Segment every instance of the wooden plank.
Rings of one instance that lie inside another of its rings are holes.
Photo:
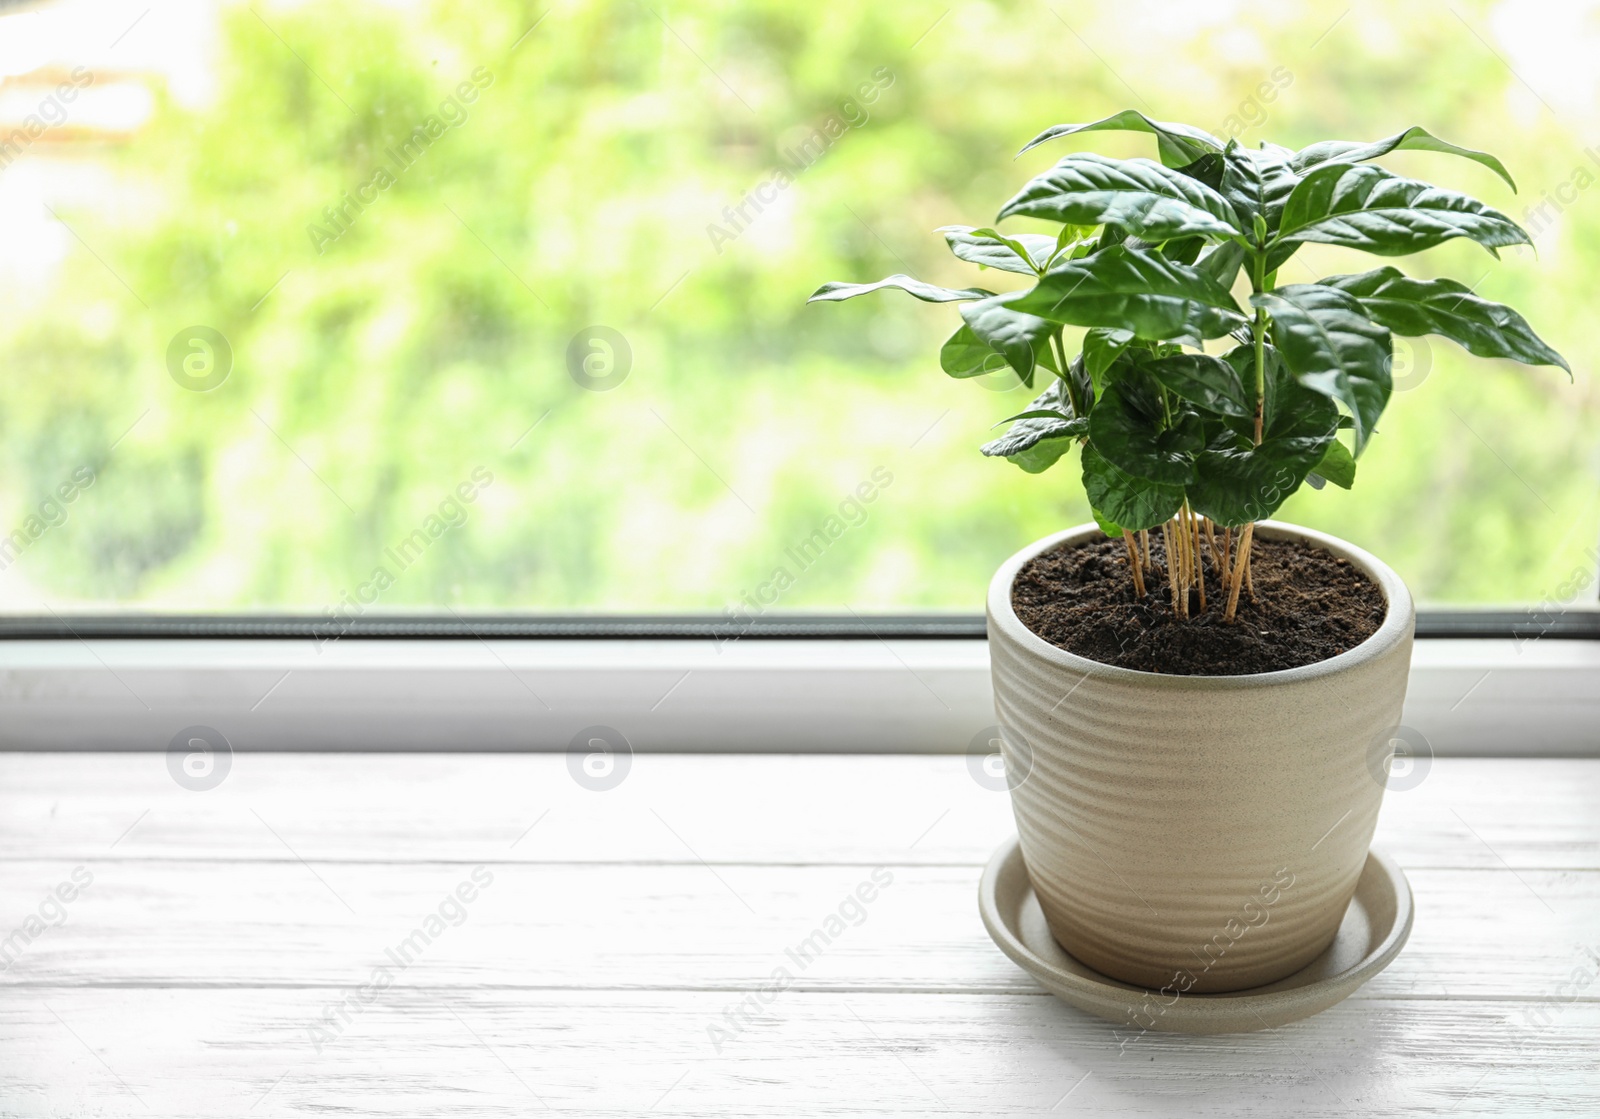
[[[211,857],[251,861],[299,856],[312,860],[429,859],[612,862],[980,865],[1013,828],[1006,795],[980,786],[962,757],[639,755],[621,785],[604,793],[579,786],[562,755],[339,755],[242,753],[220,787],[193,793],[171,779],[164,754],[0,754],[0,858]],[[1600,869],[1600,759],[1583,760],[1436,759],[1418,787],[1389,793],[1376,840],[1408,867]]]
[[[45,921],[66,917],[19,948],[0,985],[353,986],[391,953],[415,957],[401,982],[421,986],[628,989],[757,989],[783,966],[808,990],[1035,992],[1038,986],[993,946],[977,915],[975,868],[751,867],[496,864],[301,864],[291,860],[245,864],[167,861],[83,864],[94,880],[70,904],[49,907]],[[1600,872],[1419,869],[1411,873],[1419,913],[1409,946],[1365,991],[1376,998],[1522,998],[1558,988],[1578,965],[1600,972]],[[59,883],[70,882],[74,863],[30,862],[0,864],[0,912],[16,917],[34,911]]]
[[[435,991],[391,990],[313,1043],[326,992],[315,990],[11,990],[0,1004],[0,1099],[6,1114],[217,1116],[452,1114],[523,1117],[549,1108],[602,1116],[654,1114],[914,1115],[1115,1114],[1119,1116],[1448,1115],[1591,1115],[1600,1110],[1600,1005],[1565,1006],[1543,1027],[1529,1023],[1520,1007],[1497,1002],[1352,1000],[1307,1021],[1260,1034],[1203,1038],[1118,1032],[1046,996],[779,993],[742,1027],[713,1042],[707,1027],[727,1022],[728,996],[720,993]]]

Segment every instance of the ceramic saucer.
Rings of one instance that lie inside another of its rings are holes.
[[[980,912],[988,932],[1003,952],[1054,994],[1074,1006],[1133,1030],[1152,1029],[1198,1034],[1245,1032],[1278,1026],[1313,1015],[1343,1000],[1395,958],[1408,938],[1414,917],[1410,885],[1398,865],[1379,851],[1371,850],[1335,940],[1323,954],[1295,974],[1269,985],[1231,993],[1164,995],[1106,977],[1076,960],[1054,941],[1029,879],[1018,840],[1014,835],[997,850],[985,869],[979,887]]]

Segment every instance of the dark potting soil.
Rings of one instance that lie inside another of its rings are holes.
[[[1165,558],[1160,532],[1149,534],[1157,570],[1145,573],[1147,596],[1136,598],[1125,542],[1101,536],[1084,544],[1048,551],[1025,564],[1014,581],[1011,601],[1018,618],[1034,633],[1068,652],[1114,666],[1174,675],[1243,675],[1275,671],[1317,663],[1355,647],[1378,630],[1388,607],[1381,589],[1348,561],[1299,541],[1255,539],[1251,573],[1255,594],[1242,590],[1234,624],[1223,622],[1226,592],[1212,567],[1209,546],[1203,550],[1208,610],[1199,612],[1197,592],[1191,591],[1189,619],[1175,616],[1165,573]]]

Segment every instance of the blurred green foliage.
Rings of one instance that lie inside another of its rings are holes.
[[[654,8],[606,0],[548,11],[507,0],[395,7],[341,2],[222,10],[216,100],[199,112],[167,102],[130,145],[86,159],[76,173],[102,185],[51,202],[73,231],[61,269],[13,294],[0,331],[1,534],[16,525],[80,464],[95,469],[95,481],[0,579],[10,610],[95,602],[168,607],[321,609],[350,593],[479,466],[494,476],[470,506],[372,605],[531,609],[724,609],[771,577],[789,547],[821,527],[879,466],[893,477],[770,608],[977,608],[993,567],[1028,540],[1089,518],[1075,467],[1036,477],[976,453],[993,423],[1027,406],[1026,388],[947,381],[936,359],[957,312],[888,296],[820,310],[803,302],[820,281],[905,273],[961,287],[976,280],[931,231],[948,223],[985,224],[1014,189],[1061,153],[1012,153],[1043,126],[1133,107],[1255,140],[1374,139],[1413,123],[1502,157],[1523,186],[1519,199],[1487,171],[1447,157],[1410,152],[1385,164],[1473,193],[1527,223],[1527,207],[1592,161],[1570,130],[1580,118],[1545,107],[1486,46],[1488,8],[1462,9],[1471,27],[1434,9],[1282,3],[1232,21],[1186,3],[1108,6],[846,0],[828,4],[718,0]],[[1573,363],[1577,376],[1474,359],[1439,339],[1397,343],[1428,363],[1419,385],[1395,395],[1354,491],[1301,492],[1281,515],[1340,534],[1390,560],[1425,602],[1540,601],[1582,563],[1600,528],[1593,338],[1582,325],[1600,250],[1600,189],[1534,223],[1541,256],[1448,245],[1406,263],[1413,275],[1459,275],[1487,297],[1515,304]],[[481,67],[477,97],[319,253],[313,230],[430,117]],[[168,342],[194,324],[218,328],[233,346],[232,375],[211,393],[184,391],[167,373]],[[572,336],[595,323],[621,331],[632,353],[627,379],[607,393],[581,389],[567,369]],[[847,125],[729,241],[708,232],[833,116]],[[1150,138],[1101,134],[1080,145],[1112,155],[1154,155]],[[1312,246],[1300,255],[1322,274],[1367,268],[1359,256]],[[1018,278],[987,272],[975,282],[1002,291]]]

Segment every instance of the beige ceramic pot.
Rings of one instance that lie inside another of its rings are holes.
[[[1239,990],[1278,981],[1313,961],[1333,940],[1364,865],[1384,791],[1368,757],[1385,749],[1402,713],[1414,628],[1413,600],[1398,576],[1378,559],[1338,539],[1285,523],[1261,522],[1255,531],[1260,538],[1304,540],[1356,564],[1382,589],[1389,606],[1380,630],[1356,648],[1312,666],[1247,676],[1169,676],[1109,666],[1062,650],[1027,630],[1012,610],[1012,582],[1023,564],[1042,552],[1094,538],[1099,529],[1089,524],[1041,540],[1010,558],[995,575],[988,595],[988,633],[1001,742],[1025,864],[1054,937],[1072,956],[1107,976],[1172,994]]]

